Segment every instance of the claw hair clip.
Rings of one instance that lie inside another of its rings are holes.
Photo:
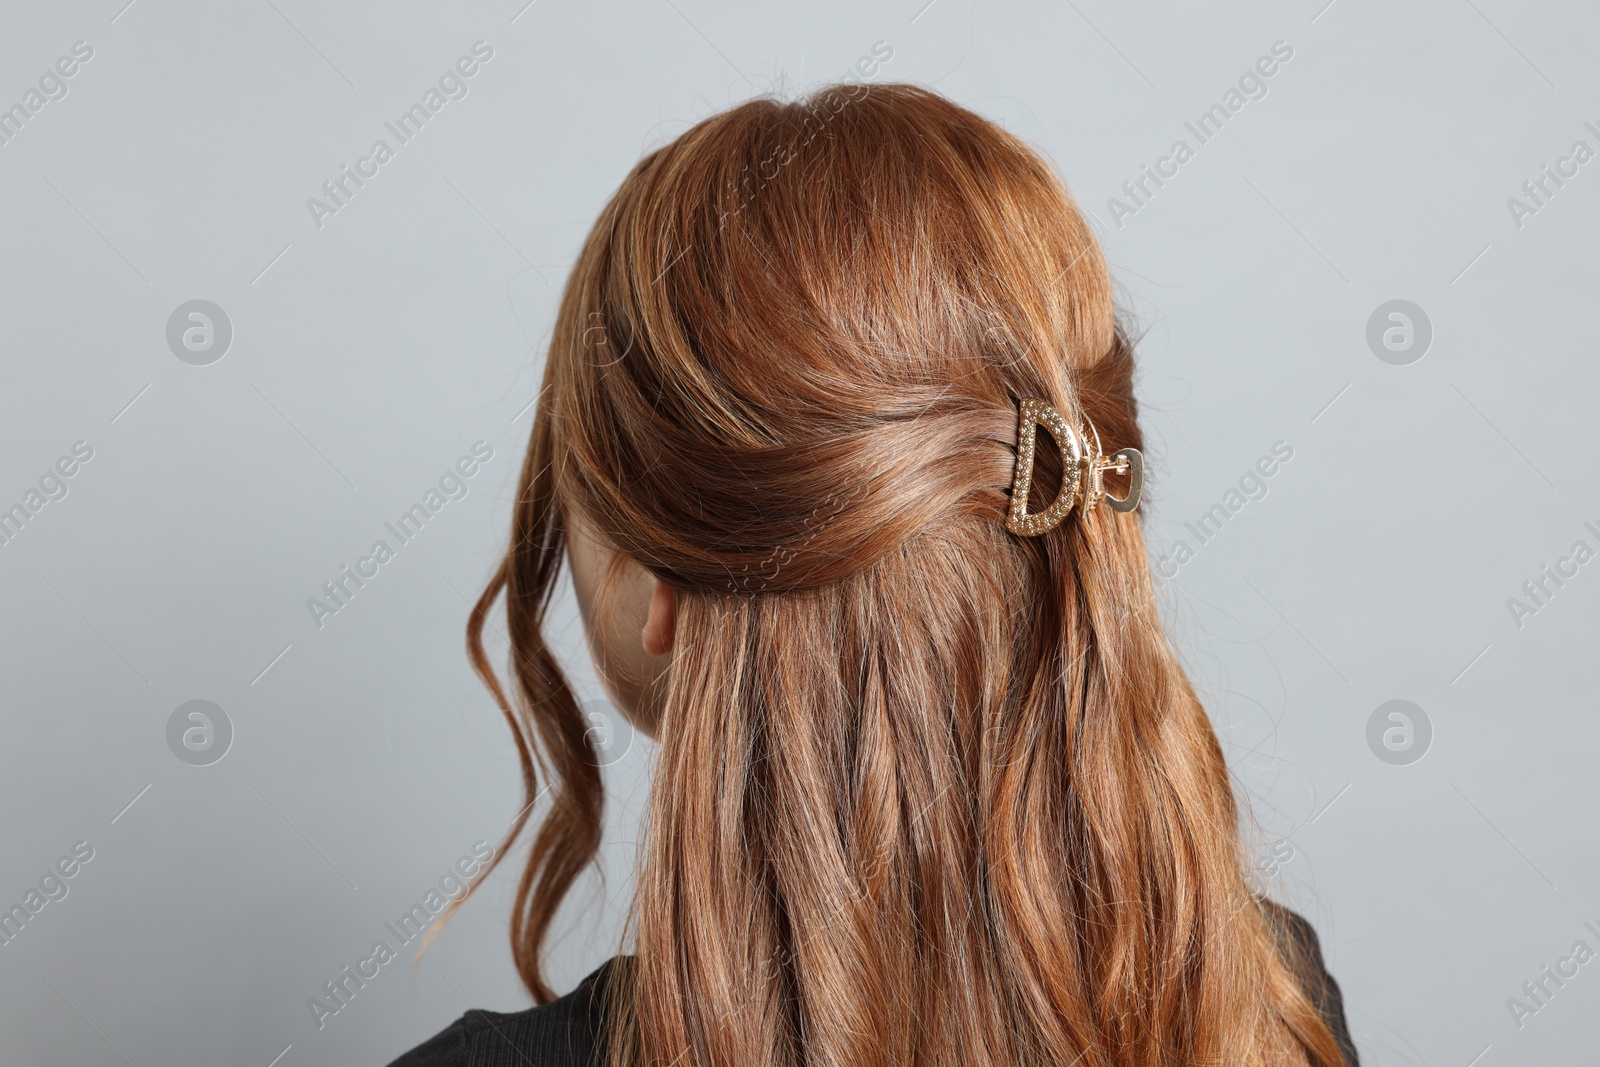
[[[1020,403],[1017,451],[1007,529],[1022,536],[1037,536],[1057,527],[1079,502],[1087,514],[1103,499],[1112,510],[1125,513],[1133,511],[1141,500],[1144,476],[1143,456],[1137,449],[1124,448],[1109,456],[1103,455],[1097,430],[1086,419],[1081,429],[1073,427],[1056,409],[1042,399],[1029,398]],[[1042,427],[1055,439],[1063,457],[1063,482],[1055,500],[1042,512],[1029,513],[1027,507],[1035,456],[1036,427]],[[1104,474],[1108,471],[1130,475],[1130,487],[1126,497],[1117,497],[1104,490]]]

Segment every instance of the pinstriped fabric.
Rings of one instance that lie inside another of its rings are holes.
[[[624,958],[619,956],[604,964],[567,995],[545,1005],[520,1012],[502,1013],[473,1009],[425,1043],[396,1059],[389,1067],[591,1067],[602,1062],[597,1038],[603,1018],[604,998],[612,976]]]

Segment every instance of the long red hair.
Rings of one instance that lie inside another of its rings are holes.
[[[677,621],[632,923],[637,942],[607,1025],[612,1062],[655,1066],[1339,1064],[1334,1039],[1297,983],[1243,874],[1235,803],[1219,743],[1161,628],[1137,516],[1100,507],[1034,539],[1005,531],[1019,398],[1036,397],[1093,422],[1108,450],[1139,444],[1131,346],[1114,315],[1108,271],[1094,236],[1049,166],[1009,133],[931,92],[904,85],[830,86],[795,104],[759,98],[704,120],[636,165],[600,215],[569,278],[554,328],[507,554],[469,621],[470,653],[512,724],[530,803],[548,783],[550,804],[534,836],[512,918],[513,955],[530,992],[548,1001],[540,954],[559,903],[600,846],[603,784],[574,695],[540,632],[564,558],[566,508],[677,592]],[[513,647],[509,695],[489,666],[481,638],[488,611],[503,593]],[[1062,462],[1042,437],[1034,507],[1053,497]]]

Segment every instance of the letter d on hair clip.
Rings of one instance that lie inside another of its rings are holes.
[[[1141,452],[1127,447],[1108,457],[1102,453],[1097,430],[1086,419],[1083,432],[1073,428],[1057,410],[1041,398],[1027,398],[1020,403],[1016,461],[1006,526],[1009,531],[1024,536],[1037,536],[1057,527],[1080,501],[1085,512],[1092,510],[1102,498],[1115,512],[1131,512],[1136,508],[1142,495],[1144,466]],[[1032,481],[1035,453],[1036,427],[1044,427],[1055,440],[1063,456],[1063,482],[1055,500],[1042,512],[1028,513],[1027,501]],[[1108,471],[1130,475],[1130,490],[1125,497],[1115,497],[1104,490],[1104,474]]]

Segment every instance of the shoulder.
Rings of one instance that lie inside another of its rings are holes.
[[[574,991],[545,1005],[510,1014],[472,1009],[433,1037],[394,1060],[388,1067],[499,1067],[503,1064],[525,1067],[584,1067],[597,1062],[597,1036],[604,1018],[606,991],[612,987],[614,975],[624,958],[620,957],[608,961],[582,981]]]
[[[1319,938],[1311,924],[1301,915],[1266,898],[1258,898],[1258,902],[1277,936],[1279,952],[1296,976],[1302,988],[1334,1036],[1348,1067],[1358,1067],[1358,1058],[1345,1015],[1341,990],[1326,966],[1322,955]]]
[[[1256,900],[1278,936],[1280,951],[1291,957],[1306,957],[1314,959],[1317,964],[1321,964],[1320,942],[1314,929],[1304,917],[1283,905],[1263,896]]]

